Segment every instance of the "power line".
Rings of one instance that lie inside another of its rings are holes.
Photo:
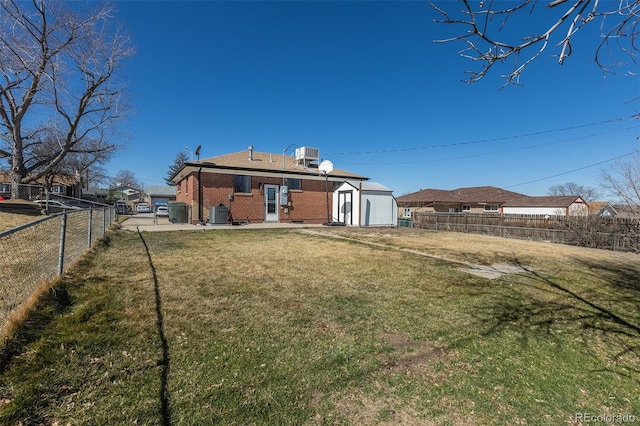
[[[585,166],[579,168],[564,172],[541,178],[528,181],[512,185],[505,186],[502,188],[510,188],[538,182],[541,181],[565,175],[597,166],[603,164],[626,157],[640,152],[640,150],[637,150],[620,156],[605,160]]]
[[[486,156],[536,148],[558,144],[588,138],[610,134],[636,128],[636,126],[628,127],[589,135],[570,138],[560,140],[521,147],[506,149],[498,151],[460,156],[444,158],[424,160],[397,162],[374,162],[376,163],[368,162],[364,163],[354,162],[347,162],[344,164],[373,165],[401,165],[425,163],[448,161],[471,158]]]
[[[572,130],[621,121],[629,119],[636,119],[640,118],[640,115],[635,114],[629,116],[601,121],[599,122],[577,125],[569,127],[547,130],[517,135],[471,141],[442,144],[438,144],[425,146],[400,148],[379,150],[362,151],[342,152],[327,153],[326,156],[351,155],[379,154],[383,153],[404,152],[446,147],[467,145],[487,143],[521,138],[541,135],[551,133]]]

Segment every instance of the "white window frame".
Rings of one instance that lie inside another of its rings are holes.
[[[251,193],[251,175],[234,175],[234,193]],[[241,179],[241,182],[238,180]]]
[[[484,207],[484,211],[487,212],[498,212],[499,210],[499,205],[497,204],[485,204]]]

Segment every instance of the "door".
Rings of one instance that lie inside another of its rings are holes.
[[[353,191],[339,191],[338,196],[338,222],[344,223],[348,225],[352,225],[352,203]]]
[[[264,185],[265,209],[265,222],[274,221],[279,221],[278,209],[278,205],[279,187],[276,185]]]

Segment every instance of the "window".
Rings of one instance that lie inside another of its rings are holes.
[[[470,205],[462,205],[462,209],[463,213],[465,211],[470,211],[471,209]]]
[[[410,218],[411,216],[411,209],[409,208],[404,208],[403,215],[404,218]]]
[[[487,212],[497,212],[499,208],[499,206],[498,205],[490,204],[485,204],[484,207],[484,211]]]
[[[53,185],[51,188],[51,192],[53,193],[60,194],[64,192],[64,189],[62,185]]]
[[[301,179],[292,178],[288,178],[287,181],[287,185],[289,190],[302,190],[301,183]]]
[[[234,193],[251,193],[251,177],[244,175],[235,175],[234,180]]]

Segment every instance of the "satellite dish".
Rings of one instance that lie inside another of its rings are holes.
[[[319,168],[319,171],[325,174],[330,174],[333,170],[333,164],[331,161],[327,160],[323,160],[319,165],[318,170]]]
[[[198,156],[199,156],[201,148],[201,145],[198,145],[197,149],[196,147],[195,155]]]

